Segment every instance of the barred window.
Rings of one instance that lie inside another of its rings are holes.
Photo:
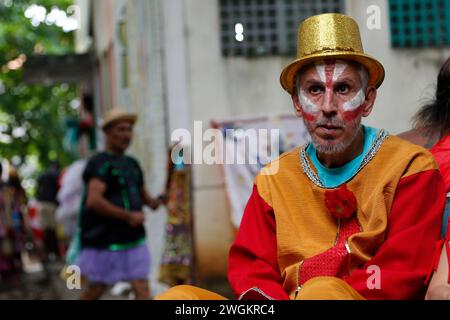
[[[450,1],[444,0],[389,0],[389,7],[391,42],[392,47],[399,48],[441,47],[450,45]]]
[[[224,56],[253,56],[276,55],[294,55],[296,51],[296,44],[297,30],[299,23],[308,17],[316,14],[333,12],[336,13],[342,13],[345,11],[344,0],[220,0],[220,11],[222,52]]]

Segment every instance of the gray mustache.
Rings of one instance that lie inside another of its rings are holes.
[[[318,120],[313,124],[317,127],[318,126],[323,126],[327,125],[337,127],[344,128],[345,126],[344,122],[336,119],[337,120],[331,119],[328,119],[324,120]]]

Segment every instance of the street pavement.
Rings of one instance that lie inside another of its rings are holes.
[[[26,271],[13,279],[0,279],[0,300],[77,300],[82,291],[78,289],[69,290],[65,280],[60,277],[60,273],[64,266],[64,262],[57,261],[48,263],[41,271],[27,273]],[[127,291],[123,293],[117,292],[115,296],[109,290],[102,298],[102,300],[121,300],[128,299],[132,297]]]
[[[77,300],[81,293],[81,289],[69,289],[67,283],[60,275],[64,267],[64,261],[54,261],[46,264],[44,268],[23,273],[15,279],[10,279],[7,281],[4,279],[0,279],[0,300]],[[229,299],[233,299],[233,294],[226,279],[218,278],[220,279],[209,279],[201,282],[196,285],[220,294]],[[109,289],[100,300],[128,300],[134,298],[126,283],[121,283]]]

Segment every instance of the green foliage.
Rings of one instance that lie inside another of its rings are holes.
[[[14,156],[22,165],[26,160],[26,156],[32,155],[38,158],[40,168],[46,167],[50,160],[57,159],[62,165],[66,165],[74,160],[74,156],[63,149],[63,140],[65,132],[64,121],[66,117],[76,116],[77,112],[69,104],[78,97],[77,90],[75,85],[62,84],[53,86],[35,85],[28,85],[23,83],[23,67],[16,70],[9,70],[6,66],[12,60],[16,59],[22,54],[29,56],[33,54],[64,54],[73,52],[73,33],[66,33],[59,27],[42,23],[38,27],[33,26],[28,18],[24,16],[25,9],[33,4],[44,6],[48,13],[54,5],[65,11],[74,2],[71,0],[0,0],[0,156],[11,160]]]

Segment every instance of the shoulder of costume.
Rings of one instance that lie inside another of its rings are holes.
[[[276,176],[280,171],[280,169],[283,170],[289,169],[298,166],[299,156],[299,150],[305,146],[297,147],[283,153],[275,159],[262,168],[256,177],[257,178],[263,176]]]
[[[384,164],[388,161],[394,165],[397,164],[405,167],[404,177],[427,170],[437,170],[438,166],[432,154],[426,149],[418,145],[409,142],[396,136],[389,135],[387,139],[383,143],[382,147],[378,153],[379,157],[385,158]]]
[[[289,151],[285,152],[265,166],[260,171],[256,176],[254,180],[254,184],[256,187],[259,196],[261,197],[271,206],[272,204],[270,192],[270,185],[275,181],[283,181],[286,177],[295,173],[302,173],[300,165],[299,154],[301,147],[297,147]]]

